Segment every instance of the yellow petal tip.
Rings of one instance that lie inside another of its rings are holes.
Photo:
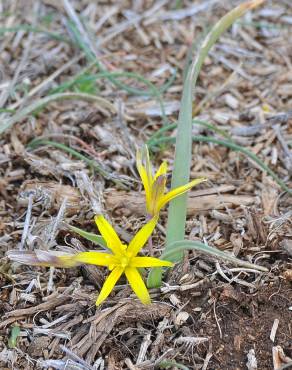
[[[165,267],[173,267],[175,264],[172,262],[164,260],[161,260],[161,262],[163,262]]]
[[[104,217],[100,214],[98,214],[94,216],[95,223],[97,221],[98,221]]]

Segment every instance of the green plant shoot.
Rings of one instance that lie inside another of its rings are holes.
[[[218,21],[208,34],[202,44],[195,59],[189,69],[184,83],[178,122],[178,127],[175,148],[175,156],[171,187],[175,188],[189,182],[192,151],[192,112],[193,90],[196,84],[200,71],[208,52],[225,30],[229,28],[234,22],[248,11],[256,7],[264,2],[264,0],[251,0],[240,5],[229,12]],[[185,233],[185,228],[187,204],[187,194],[183,194],[171,201],[168,212],[168,220],[166,234],[166,242],[165,253],[173,248],[173,243],[184,239]],[[151,271],[148,280],[148,287],[157,287],[161,285],[162,273],[162,269],[156,269]],[[174,260],[179,261],[183,258],[183,251],[178,251],[174,256]]]

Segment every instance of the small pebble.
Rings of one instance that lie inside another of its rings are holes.
[[[232,95],[230,94],[226,94],[224,97],[225,102],[230,108],[235,110],[238,109],[239,103],[237,99]]]

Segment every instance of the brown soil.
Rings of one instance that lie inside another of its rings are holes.
[[[195,320],[194,327],[195,332],[199,335],[207,335],[210,339],[213,356],[209,363],[210,369],[224,369],[228,370],[243,369],[246,367],[248,353],[252,348],[255,351],[259,369],[273,369],[273,362],[271,356],[271,347],[279,345],[283,348],[286,355],[291,357],[292,351],[291,311],[289,311],[289,307],[292,297],[292,285],[281,281],[278,285],[272,284],[269,286],[259,289],[259,291],[253,294],[247,294],[238,289],[237,291],[228,285],[221,288],[212,289],[212,295],[215,299],[214,306],[217,318],[216,323],[214,312],[208,304],[203,312],[207,315],[204,319]],[[270,334],[275,319],[279,319],[279,325],[274,343],[270,339]]]
[[[266,267],[268,272],[240,268],[201,253],[187,252],[183,261],[168,272],[161,289],[150,289],[153,304],[145,307],[137,301],[126,281],[121,279],[106,302],[99,308],[95,307],[96,296],[107,275],[107,269],[88,266],[56,270],[19,264],[8,259],[7,252],[12,250],[81,251],[99,248],[70,231],[68,224],[96,233],[93,215],[101,212],[112,222],[122,239],[127,243],[145,222],[145,206],[139,178],[135,166],[135,150],[167,123],[176,123],[180,102],[186,61],[194,57],[203,34],[239,1],[112,1],[69,0],[64,2],[52,0],[18,2],[11,0],[0,5],[0,125],[13,119],[13,125],[0,134],[0,370],[58,369],[63,370],[143,370],[161,368],[205,370],[276,370],[292,368],[292,198],[285,188],[250,158],[227,147],[208,142],[194,142],[191,178],[205,177],[209,180],[189,192],[186,238],[201,241],[244,260]],[[201,71],[194,100],[193,116],[206,125],[194,125],[193,134],[233,142],[255,154],[291,189],[292,98],[291,85],[291,5],[289,0],[267,1],[262,7],[251,12],[224,34],[210,53]],[[159,88],[163,87],[162,99],[166,109],[166,117],[161,114],[159,102],[147,84],[128,75],[116,80],[100,75],[101,67],[112,74],[124,71],[139,74]],[[151,145],[153,163],[156,168],[167,159],[171,172],[174,156],[174,146],[154,141]],[[159,258],[165,242],[167,211],[165,207],[153,237],[152,253]],[[22,116],[18,114],[43,98],[62,92],[81,94],[73,100],[56,100]],[[14,341],[10,342],[15,325],[21,329]],[[173,128],[160,137],[174,137],[176,132]],[[37,146],[28,145],[35,139],[46,140]],[[75,36],[73,24],[79,33],[82,45]],[[84,99],[83,94],[90,94],[91,100]],[[130,86],[131,92],[120,83]],[[76,17],[85,24],[76,23]]]

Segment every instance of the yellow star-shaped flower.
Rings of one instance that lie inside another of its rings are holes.
[[[82,263],[109,267],[110,272],[97,298],[96,305],[100,305],[109,295],[117,282],[124,272],[134,292],[143,304],[151,304],[149,293],[138,270],[139,268],[154,267],[172,267],[173,263],[155,258],[151,257],[139,257],[137,255],[152,233],[157,223],[157,217],[153,217],[148,223],[141,228],[131,241],[128,246],[123,244],[113,228],[103,216],[100,215],[95,217],[96,224],[109,249],[113,253],[96,252],[92,251],[86,252],[81,252],[74,255],[60,255],[42,251],[38,251],[25,253],[18,251],[8,251],[8,257],[18,262],[33,265],[63,267],[72,267]]]
[[[199,178],[194,180],[190,182],[185,185],[178,187],[172,190],[165,194],[166,189],[167,171],[167,162],[164,161],[160,166],[157,172],[153,176],[153,171],[152,166],[150,161],[149,152],[147,146],[143,147],[143,152],[139,149],[137,150],[136,161],[137,168],[145,191],[146,201],[146,210],[148,215],[152,217],[158,215],[159,211],[170,201],[174,198],[186,192],[196,185],[207,180],[204,178]]]

